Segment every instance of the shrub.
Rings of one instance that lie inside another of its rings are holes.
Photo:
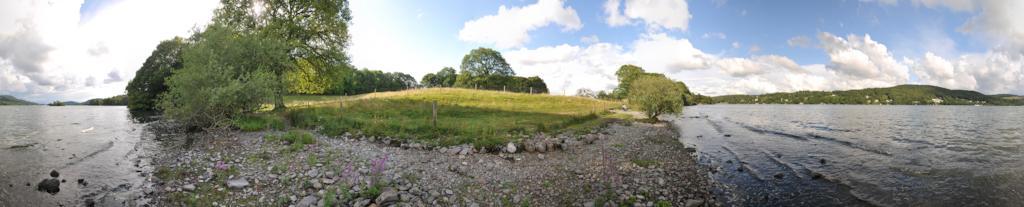
[[[199,41],[184,51],[184,68],[175,71],[166,81],[169,90],[161,96],[159,107],[164,110],[166,116],[180,122],[189,127],[222,127],[230,124],[230,120],[242,114],[258,110],[262,104],[271,98],[273,90],[282,82],[272,73],[275,68],[283,67],[288,60],[287,51],[283,42],[250,34],[240,34],[229,29],[216,26],[212,26],[198,35]]]
[[[642,76],[633,82],[629,90],[628,101],[631,106],[644,112],[648,119],[654,120],[661,114],[681,112],[683,104],[681,88],[677,85],[667,78],[658,76]]]

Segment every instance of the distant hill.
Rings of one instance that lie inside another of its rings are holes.
[[[789,93],[775,93],[759,95],[731,95],[712,97],[714,103],[749,104],[860,104],[883,105],[1024,105],[1024,97],[1015,95],[1002,94],[998,95],[986,95],[975,91],[961,90],[952,90],[940,87],[927,85],[900,85],[895,87],[881,88],[872,88],[842,91],[801,91]]]
[[[82,103],[84,105],[94,105],[117,106],[126,106],[128,101],[126,95],[118,95],[113,97],[105,98],[96,98],[88,100]]]
[[[8,95],[0,95],[0,105],[37,105],[39,104],[33,102],[22,100],[12,96]]]

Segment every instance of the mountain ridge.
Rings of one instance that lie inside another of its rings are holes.
[[[29,101],[23,100],[13,96],[9,95],[0,95],[0,105],[38,105],[40,104]]]
[[[803,91],[765,94],[759,95],[728,95],[712,97],[713,103],[718,104],[849,104],[872,105],[1024,105],[1024,96],[1005,94],[987,95],[976,91],[966,90],[956,90],[930,85],[912,85],[906,84],[883,88],[870,88],[850,90],[830,91]]]

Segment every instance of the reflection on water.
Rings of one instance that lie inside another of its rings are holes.
[[[145,157],[151,144],[143,138],[152,135],[144,125],[132,120],[126,107],[71,106],[61,107],[31,106],[0,106],[0,183],[0,206],[70,206],[84,204],[86,200],[91,200],[102,206],[132,205],[145,202],[144,193],[148,188],[144,182],[151,169]],[[51,170],[59,171],[60,191],[54,195],[37,191],[37,184],[42,180],[50,177]],[[85,182],[79,184],[79,179]]]
[[[712,105],[686,108],[684,114],[672,121],[681,129],[683,143],[697,147],[700,163],[718,171],[711,176],[720,183],[719,194],[723,202],[731,205],[754,206],[771,205],[804,206],[809,205],[876,206],[1015,206],[1024,203],[1024,107],[926,106],[846,106],[824,105]]]

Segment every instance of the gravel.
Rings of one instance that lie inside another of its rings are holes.
[[[693,155],[679,142],[677,133],[664,124],[616,123],[585,135],[535,135],[504,145],[497,150],[477,149],[467,145],[431,149],[419,143],[395,143],[392,138],[351,135],[336,137],[316,135],[317,143],[298,151],[289,151],[287,145],[263,140],[264,136],[282,132],[244,132],[202,133],[183,135],[194,139],[168,139],[163,152],[153,160],[155,167],[187,172],[168,180],[153,180],[158,189],[194,184],[192,189],[205,187],[239,189],[227,193],[225,198],[216,202],[261,206],[282,204],[300,206],[316,204],[327,196],[335,196],[334,202],[343,206],[360,206],[389,204],[419,206],[502,206],[527,204],[535,206],[601,206],[609,203],[642,206],[665,201],[676,206],[717,206],[710,194],[707,173],[695,163]],[[176,194],[189,194],[205,192],[185,189],[186,191],[156,191],[151,205],[160,206],[176,206],[182,202]],[[219,177],[226,173],[215,164],[221,161],[229,164],[234,171],[230,178]],[[324,193],[331,190],[348,191],[348,197],[340,196],[345,193]],[[225,180],[224,187],[207,181]],[[524,152],[522,146],[533,148],[532,153]],[[369,196],[373,186],[378,194]]]

